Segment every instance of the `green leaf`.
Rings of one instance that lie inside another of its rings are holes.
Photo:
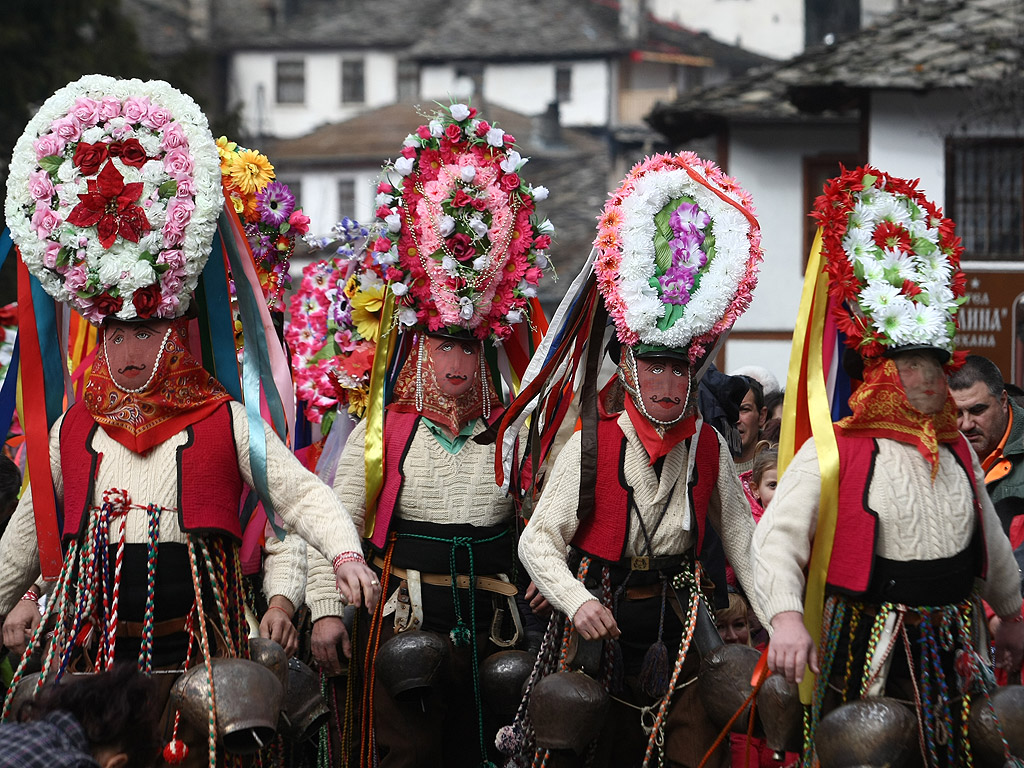
[[[863,264],[860,260],[853,260],[853,267],[855,276],[859,282],[863,283],[865,280],[865,273],[864,269]]]
[[[167,199],[173,197],[176,193],[178,184],[177,180],[171,179],[161,184],[158,188],[158,196],[163,199]]]
[[[332,409],[323,415],[321,425],[321,432],[322,436],[327,436],[337,415],[337,409]]]
[[[42,158],[39,160],[39,164],[42,169],[47,171],[51,177],[56,178],[58,170],[64,161],[64,157],[59,155],[51,155]]]
[[[66,267],[70,264],[69,249],[63,246],[58,252],[55,267]]]
[[[921,256],[930,256],[937,250],[937,246],[924,238],[915,238],[913,241],[913,247],[915,252]]]
[[[340,350],[332,336],[317,353],[310,358],[310,362],[316,362],[329,359],[340,353]]]
[[[871,174],[865,174],[862,178],[862,183],[865,189],[872,187],[876,182],[878,177]]]

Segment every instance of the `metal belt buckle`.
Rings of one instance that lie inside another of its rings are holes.
[[[648,571],[650,567],[650,558],[647,556],[637,556],[631,558],[631,570],[638,571]]]

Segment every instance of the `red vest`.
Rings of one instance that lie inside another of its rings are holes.
[[[177,449],[175,470],[177,475],[177,510],[182,530],[193,533],[216,532],[241,540],[239,509],[244,487],[238,464],[230,405],[226,402],[208,416],[186,429],[187,441]],[[98,466],[103,457],[92,445],[93,434],[100,428],[80,401],[66,411],[60,430],[60,455],[64,488],[62,537],[65,541],[78,535],[82,530],[89,509],[102,503],[95,487]],[[145,504],[146,499],[134,499],[134,503]]]
[[[594,511],[580,523],[571,545],[590,556],[614,563],[623,558],[626,545],[633,491],[626,480],[624,471],[627,440],[615,418],[600,419],[597,428],[597,483],[594,496]],[[704,422],[698,441],[695,460],[696,484],[688,491],[697,540],[696,548],[698,556],[703,549],[708,503],[718,480],[719,464],[719,443],[717,434],[711,426]]]
[[[877,539],[877,513],[868,506],[868,491],[878,453],[877,441],[871,438],[844,435],[837,427],[835,431],[839,452],[840,470],[836,529],[827,576],[827,585],[845,593],[856,595],[866,593],[871,582]],[[975,487],[970,453],[966,439],[961,434],[958,440],[949,446],[970,483],[978,529],[984,542],[983,515]],[[984,578],[987,568],[987,554],[982,554],[979,577]]]
[[[374,528],[370,541],[377,548],[383,550],[387,543],[387,536],[404,480],[403,466],[405,457],[413,441],[420,414],[397,411],[387,411],[385,415],[384,444],[384,475],[382,488],[378,500]],[[504,409],[493,408],[490,423],[500,419]]]

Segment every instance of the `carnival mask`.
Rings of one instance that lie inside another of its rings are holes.
[[[685,363],[676,359],[667,357],[647,357],[636,360],[637,384],[637,399],[642,400],[641,409],[654,423],[665,424],[674,423],[682,417],[687,404],[689,385],[689,369]]]
[[[102,328],[104,348],[110,375],[117,386],[128,392],[141,392],[148,389],[156,370],[165,339],[171,328],[171,321],[154,319],[143,322],[122,322],[108,319]]]
[[[942,411],[947,399],[947,383],[943,369],[933,355],[921,352],[910,352],[897,355],[894,360],[906,397],[911,406],[922,414],[933,414]]]
[[[468,339],[456,339],[444,336],[427,336],[426,347],[438,389],[447,396],[457,398],[469,392],[475,385],[480,365],[480,342]]]

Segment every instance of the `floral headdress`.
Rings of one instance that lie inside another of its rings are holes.
[[[388,267],[386,277],[391,280],[400,324],[436,331],[469,331],[475,338],[502,341],[510,336],[514,325],[528,320],[530,302],[546,267],[553,228],[548,220],[534,217],[535,202],[547,198],[547,189],[526,184],[519,175],[527,161],[514,147],[513,136],[477,117],[476,110],[461,103],[440,111],[406,139],[400,157],[385,169],[397,185],[382,181],[378,188],[377,215],[385,231],[372,245],[379,261]]]
[[[5,217],[27,267],[56,301],[67,302],[93,323],[104,319],[173,318],[185,313],[207,257],[223,200],[219,180],[217,150],[204,115],[192,99],[161,81],[120,80],[102,75],[88,75],[62,88],[46,100],[15,145],[7,187]]]
[[[761,259],[760,232],[749,194],[711,162],[703,160],[690,151],[675,155],[653,155],[634,167],[608,201],[599,220],[595,265],[598,287],[616,327],[619,340],[630,347],[659,347],[686,351],[691,363],[698,362],[749,306]]]
[[[357,418],[363,415],[368,397],[370,373],[376,347],[385,287],[379,268],[367,259],[364,250],[368,229],[345,217],[333,227],[329,237],[305,237],[306,243],[319,250],[334,247],[334,257],[313,262],[304,268],[301,285],[290,300],[291,321],[284,332],[291,354],[298,397],[304,402],[308,419],[314,423],[321,423],[323,433],[328,433],[339,406],[344,406]]]
[[[829,279],[829,291],[834,317],[848,344],[866,358],[879,357],[885,350],[903,347],[932,347],[952,356],[954,351],[958,309],[965,301],[965,277],[959,266],[962,245],[954,233],[954,223],[917,189],[917,181],[907,181],[867,166],[847,171],[829,181],[812,214],[822,227],[822,250]]]
[[[244,222],[244,231],[254,257],[260,281],[269,309],[282,311],[281,298],[290,285],[289,264],[294,250],[296,237],[307,235],[310,219],[296,205],[296,198],[288,186],[276,180],[273,166],[265,155],[255,150],[243,148],[223,135],[216,142],[219,155],[223,187],[236,212]]]

